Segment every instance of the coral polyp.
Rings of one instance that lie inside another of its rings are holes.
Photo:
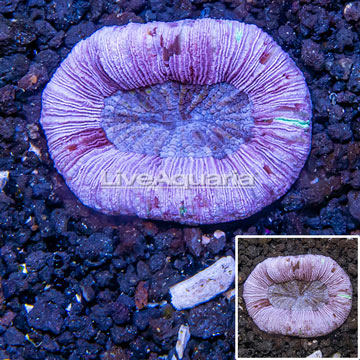
[[[255,26],[228,20],[200,19],[165,23],[158,22],[101,28],[87,39],[78,43],[60,66],[43,92],[41,120],[47,139],[50,153],[56,168],[63,176],[67,184],[83,203],[106,214],[123,214],[155,219],[176,221],[187,224],[218,223],[249,217],[282,196],[297,178],[309,153],[311,138],[311,100],[303,75],[290,58],[267,34]]]
[[[331,332],[343,324],[350,312],[352,304],[352,288],[350,280],[347,274],[333,259],[320,255],[301,255],[299,256],[288,256],[269,258],[257,265],[244,284],[243,296],[249,314],[257,326],[265,332],[302,337],[312,337],[325,335]]]

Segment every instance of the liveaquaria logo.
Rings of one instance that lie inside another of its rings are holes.
[[[226,188],[253,187],[255,184],[255,179],[253,175],[249,174],[239,174],[235,172],[227,175],[211,174],[202,174],[198,175],[192,174],[181,174],[169,175],[164,171],[160,171],[158,175],[153,175],[144,173],[128,175],[118,172],[114,175],[110,175],[105,171],[103,175],[101,185],[104,187],[129,188],[147,188],[164,187],[181,188],[186,189],[203,187],[210,188]]]

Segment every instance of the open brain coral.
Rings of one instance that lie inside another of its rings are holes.
[[[265,332],[302,337],[314,337],[328,334],[343,324],[350,312],[352,304],[352,288],[350,280],[347,274],[333,259],[320,255],[300,255],[269,258],[257,265],[244,284],[243,296],[249,314],[259,328]]]
[[[308,90],[301,72],[285,52],[264,32],[255,26],[229,20],[200,19],[165,23],[158,22],[103,28],[87,39],[77,44],[55,73],[43,94],[41,122],[46,134],[50,153],[57,169],[62,175],[70,188],[84,204],[107,214],[124,214],[191,224],[225,222],[250,216],[283,195],[295,180],[303,166],[309,152],[311,137],[311,104]]]

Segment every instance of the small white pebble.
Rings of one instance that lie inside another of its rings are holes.
[[[219,239],[224,236],[225,238],[226,234],[222,231],[220,230],[216,230],[213,235],[216,239]]]
[[[0,171],[0,192],[4,191],[3,190],[3,189],[7,183],[9,178],[9,171]]]
[[[319,350],[316,351],[310,355],[306,357],[309,358],[322,358],[323,356],[322,357],[322,352]]]
[[[206,236],[207,235],[202,235],[202,241],[201,239],[202,245],[206,245],[210,243],[210,237]]]

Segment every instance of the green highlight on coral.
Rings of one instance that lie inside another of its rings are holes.
[[[303,128],[309,127],[310,122],[298,119],[292,119],[280,117],[273,119],[276,121],[288,122],[294,124],[296,126],[305,127]]]
[[[348,298],[346,299],[350,299],[353,298],[349,295],[345,294],[338,294],[339,297]]]
[[[243,34],[241,31],[236,31],[235,36],[236,41],[239,42],[240,42],[241,39]]]

